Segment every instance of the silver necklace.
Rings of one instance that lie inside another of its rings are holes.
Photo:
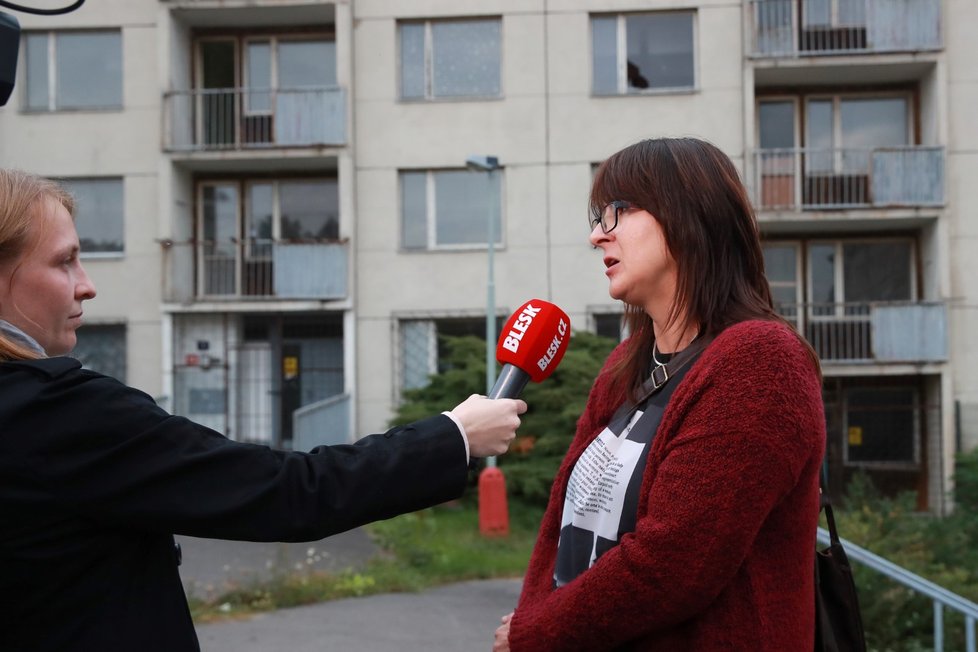
[[[665,366],[666,363],[659,361],[656,355],[657,347],[657,343],[654,342],[653,346],[652,357],[654,363],[656,367],[660,367]],[[691,342],[697,338],[699,334],[698,329],[691,341]]]
[[[653,347],[652,356],[654,364],[658,367],[662,367],[665,363],[659,361],[656,355],[657,344],[654,343]]]

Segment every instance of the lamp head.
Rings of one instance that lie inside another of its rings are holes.
[[[485,155],[474,155],[467,158],[466,162],[466,166],[469,170],[478,171],[492,171],[500,168],[498,157]]]

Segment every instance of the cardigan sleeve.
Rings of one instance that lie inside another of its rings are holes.
[[[468,474],[463,440],[450,417],[439,415],[346,445],[321,446],[308,453],[275,450],[265,446],[230,441],[221,434],[158,408],[149,396],[107,377],[80,370],[49,380],[3,422],[16,448],[8,452],[23,459],[24,500],[52,505],[106,527],[120,527],[195,536],[260,541],[310,541],[373,521],[443,502],[463,494]]]
[[[624,536],[619,545],[604,554],[590,569],[562,588],[522,598],[512,621],[509,640],[513,652],[551,650],[608,649],[681,622],[706,609],[738,572],[768,514],[796,483],[804,465],[816,452],[823,415],[817,374],[792,333],[763,326],[753,332],[737,326],[727,330],[704,353],[674,395],[653,444],[635,531]],[[541,544],[556,545],[552,537]]]

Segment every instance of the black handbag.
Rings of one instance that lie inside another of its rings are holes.
[[[815,652],[865,652],[866,646],[862,621],[852,569],[837,532],[831,505],[823,493],[821,505],[825,513],[830,535],[830,546],[821,550],[816,549],[815,568],[815,613],[816,619]]]

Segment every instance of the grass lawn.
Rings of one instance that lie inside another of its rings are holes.
[[[383,554],[373,559],[362,569],[340,573],[291,573],[225,593],[212,600],[190,599],[191,612],[197,623],[244,616],[252,613],[342,598],[389,592],[418,591],[436,585],[463,580],[521,576],[525,570],[542,514],[542,508],[527,506],[511,500],[509,504],[510,532],[507,537],[485,537],[480,534],[475,490],[464,499],[366,526],[371,535],[384,550]]]

